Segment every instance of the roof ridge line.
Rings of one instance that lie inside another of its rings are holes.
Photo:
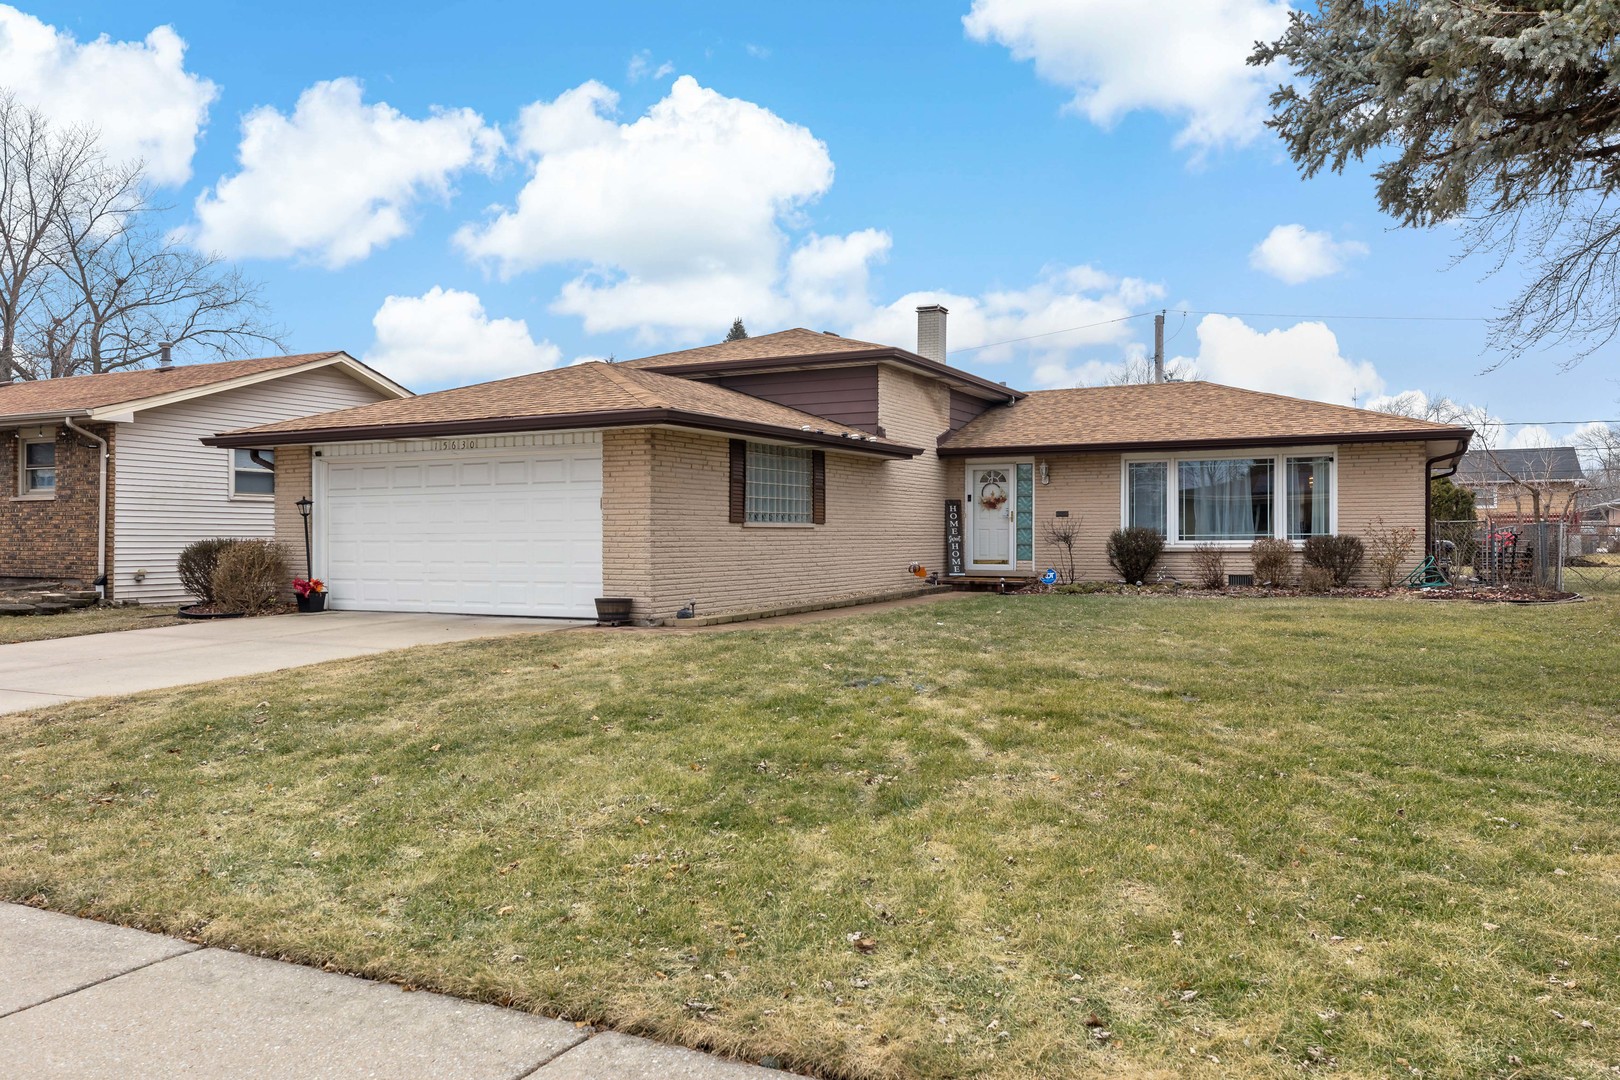
[[[617,369],[616,365],[599,361],[594,362],[602,364],[602,373],[628,393],[643,407],[661,407],[664,403],[647,388],[633,379],[625,372]]]

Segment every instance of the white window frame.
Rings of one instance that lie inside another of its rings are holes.
[[[227,475],[227,490],[229,499],[268,502],[273,502],[275,497],[274,488],[275,469],[265,470],[243,470],[246,471],[265,471],[272,477],[272,491],[268,493],[258,492],[239,492],[236,487],[238,468],[236,460],[236,449],[226,449]],[[251,454],[253,451],[274,453],[274,447],[256,447],[250,449],[245,447],[243,451]]]
[[[60,474],[60,466],[59,455],[54,452],[57,444],[56,434],[53,430],[49,436],[19,436],[18,445],[18,453],[17,500],[55,500]],[[32,488],[29,482],[29,468],[27,462],[27,448],[31,445],[51,445],[53,449],[53,463],[51,468],[56,480],[50,488]]]
[[[1289,539],[1287,525],[1287,463],[1290,458],[1331,458],[1328,535],[1338,534],[1339,526],[1339,448],[1335,446],[1263,447],[1226,450],[1123,454],[1120,463],[1119,519],[1122,529],[1129,521],[1129,465],[1134,462],[1164,462],[1167,468],[1166,501],[1166,550],[1189,551],[1208,543],[1224,550],[1248,550],[1254,539],[1200,541],[1179,539],[1179,464],[1184,461],[1241,459],[1246,460],[1271,460],[1273,473],[1272,537],[1302,548],[1304,539]]]
[[[1476,507],[1484,509],[1495,509],[1498,505],[1499,499],[1498,484],[1486,484],[1475,490]]]

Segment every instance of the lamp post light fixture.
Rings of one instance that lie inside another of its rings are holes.
[[[313,576],[311,553],[310,517],[313,506],[313,502],[307,495],[297,500],[296,505],[303,521],[305,537],[306,556],[305,573],[309,576]]]

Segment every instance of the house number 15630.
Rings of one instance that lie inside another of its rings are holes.
[[[432,449],[437,451],[452,450],[467,450],[477,448],[477,441],[473,439],[455,439],[451,440],[437,440],[432,443]]]

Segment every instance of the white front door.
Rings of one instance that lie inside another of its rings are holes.
[[[1016,469],[1012,463],[969,466],[967,470],[967,499],[969,507],[970,535],[968,565],[970,569],[1010,571],[1016,568],[1013,556],[1016,510]]]

